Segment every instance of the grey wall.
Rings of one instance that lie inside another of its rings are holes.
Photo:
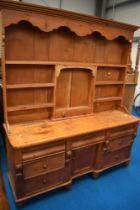
[[[60,0],[22,0],[22,2],[28,3],[37,4],[45,6],[47,5],[51,7],[54,7],[59,8],[60,6]]]
[[[60,8],[60,6],[61,4],[61,8],[68,10],[82,13],[93,15],[95,14],[95,2],[97,1],[93,0],[34,0],[36,1],[32,0],[23,0],[23,2],[30,3],[38,4],[43,5],[45,6],[46,4],[51,7],[53,7]]]
[[[111,19],[117,20],[123,22],[132,24],[137,25],[139,26],[140,24],[140,0],[139,2],[123,4],[122,6],[117,6],[119,7],[114,8],[114,13],[112,8],[111,7],[108,11],[107,9],[106,18]],[[135,36],[140,36],[140,30],[138,30],[135,34]],[[116,0],[117,3],[121,1],[124,2],[124,0]],[[111,3],[109,3],[108,7],[109,6],[111,6]],[[109,2],[113,1],[114,0],[110,0]]]
[[[106,18],[110,19],[114,18],[112,19],[123,22],[140,26],[140,1],[135,1],[133,0],[133,3],[130,3],[128,2],[119,6],[115,8],[114,9],[114,13],[112,8],[108,9],[106,13]],[[132,44],[132,51],[131,55],[133,66],[134,68],[135,64],[136,56],[138,43],[136,42]],[[140,64],[139,67],[139,73],[138,84],[136,88],[135,94],[140,93]],[[126,2],[126,0],[109,0],[108,2],[108,6],[111,6],[113,2],[119,3],[124,2]],[[139,37],[140,35],[140,29],[136,31],[134,35],[135,37]],[[140,105],[140,102],[139,103]]]

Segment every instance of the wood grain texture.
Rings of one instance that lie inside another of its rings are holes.
[[[10,142],[14,148],[19,148],[31,146],[38,144],[42,144],[43,143],[70,137],[79,135],[80,134],[84,134],[92,132],[94,132],[115,127],[115,126],[119,126],[127,124],[136,123],[140,120],[139,119],[133,116],[131,116],[125,113],[119,112],[121,111],[113,110],[115,111],[101,112],[92,116],[88,116],[80,117],[73,119],[73,118],[54,122],[48,121],[36,122],[32,123],[16,124],[10,125],[10,129],[8,135]]]
[[[7,9],[3,12],[4,18],[4,25],[5,27],[11,24],[16,24],[21,21],[24,20],[31,22],[33,26],[35,26],[39,28],[43,31],[49,32],[62,26],[65,26],[69,28],[73,31],[79,36],[84,36],[93,33],[94,31],[98,31],[99,32],[108,39],[110,40],[114,39],[119,36],[123,36],[128,40],[132,39],[133,32],[139,27],[135,26],[134,26],[113,21],[107,21],[103,19],[92,16],[84,15],[68,11],[63,10],[59,11],[58,9],[54,9],[47,7],[43,7],[39,6],[14,3],[10,2],[6,2],[1,0],[0,4],[0,8],[2,8]],[[27,16],[27,13],[31,14]],[[13,7],[14,9],[16,11],[13,11]],[[104,29],[105,26],[105,31]]]
[[[74,178],[88,173],[92,173],[93,177],[97,177],[99,173],[109,168],[129,161],[131,149],[137,130],[139,119],[130,115],[122,105],[125,83],[125,78],[131,46],[131,41],[134,32],[138,27],[113,21],[52,8],[37,6],[9,1],[0,0],[1,20],[1,30],[3,33],[3,46],[2,63],[4,114],[5,118],[4,125],[6,137],[8,168],[8,174],[9,180],[16,203],[23,202],[30,198],[63,186],[68,187],[70,186]]]

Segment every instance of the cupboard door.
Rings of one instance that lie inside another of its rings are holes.
[[[73,174],[74,176],[76,175],[80,175],[81,173],[81,175],[89,171],[92,171],[93,165],[95,161],[96,149],[96,147],[94,146],[86,146],[88,147],[79,148],[75,150],[73,150],[73,155],[72,159],[73,163],[72,162],[73,170]]]

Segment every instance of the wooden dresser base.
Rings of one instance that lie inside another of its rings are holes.
[[[133,140],[136,134],[139,119],[129,114],[123,106],[123,99],[125,84],[126,73],[128,65],[128,60],[131,48],[131,41],[134,33],[139,27],[109,20],[104,20],[97,17],[80,14],[68,11],[28,4],[14,2],[5,0],[0,0],[0,40],[2,55],[1,61],[3,96],[4,124],[7,140],[7,154],[9,179],[12,186],[12,190],[15,195],[16,202],[19,203],[37,195],[62,186],[69,188],[74,178],[91,172],[95,177],[104,170],[123,163],[127,163],[130,158],[130,153]]]
[[[47,128],[46,126],[46,122],[39,123],[37,128],[37,124],[25,124],[20,126],[19,124],[11,126],[9,133],[7,131],[7,148],[9,172],[9,179],[15,199],[16,203],[20,203],[28,199],[38,195],[52,190],[64,186],[68,189],[71,185],[73,179],[88,173],[92,174],[93,178],[96,178],[102,172],[117,165],[124,164],[129,164],[131,148],[136,132],[138,123],[138,119],[120,111],[115,110],[111,112],[105,112],[87,117],[82,117],[66,120],[59,122],[59,121],[47,123]],[[34,141],[34,145],[30,140],[30,145],[27,145],[23,140],[31,137],[29,134],[30,132]],[[46,142],[43,138],[41,143],[40,135],[46,135]],[[64,138],[57,136],[63,131],[65,136]],[[80,128],[78,123],[84,119],[82,128],[82,122]],[[115,117],[111,124],[108,120]],[[57,128],[60,132],[56,132],[57,138],[54,135]],[[97,121],[100,121],[100,125],[95,126]],[[105,116],[101,121],[100,116]],[[80,130],[80,134],[76,135]],[[19,138],[23,138],[21,142]],[[32,136],[34,131],[34,137]],[[70,130],[73,126],[75,127]]]
[[[75,175],[70,181],[57,186],[53,187],[48,190],[47,189],[33,194],[20,199],[19,200],[16,196],[15,190],[13,186],[13,183],[12,183],[10,175],[8,173],[8,177],[10,185],[10,186],[12,190],[15,201],[18,206],[25,204],[23,203],[30,199],[36,196],[38,196],[44,193],[46,193],[52,190],[54,190],[58,188],[63,187],[67,190],[70,190],[72,186],[72,180],[77,177]],[[81,174],[81,176],[88,173],[92,173],[91,174],[93,178],[93,179],[97,179],[99,176],[99,174],[108,169],[119,165],[124,164],[124,166],[128,166],[129,162],[130,162],[130,158],[127,159],[122,161],[123,162],[117,163],[112,166],[107,167],[101,170],[96,170],[87,172],[83,174]]]

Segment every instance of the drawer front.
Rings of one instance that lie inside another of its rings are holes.
[[[111,152],[105,152],[103,156],[103,165],[102,165],[103,167],[117,164],[118,162],[118,164],[128,159],[129,159],[130,155],[130,149],[132,148],[128,147],[117,151]]]
[[[134,124],[130,124],[132,125],[128,125],[115,128],[110,130],[110,137],[114,138],[113,137],[116,138],[114,137],[120,136],[124,136],[128,135],[133,134],[135,133],[135,129]]]
[[[29,195],[34,193],[46,191],[52,188],[54,188],[63,184],[64,182],[65,184],[65,171],[66,170],[62,169],[60,170],[59,170],[55,172],[51,172],[51,173],[39,176],[29,179],[25,180],[24,183],[24,193],[25,195]]]
[[[44,145],[38,145],[33,147],[29,147],[24,149],[22,149],[22,158],[23,162],[33,161],[36,157],[36,159],[42,157],[47,156],[58,153],[63,152],[65,152],[65,141],[59,141],[57,142],[51,142]]]
[[[112,67],[114,68],[110,67],[98,67],[97,76],[97,81],[119,81],[123,80],[124,76],[124,75],[120,70],[120,69],[116,67],[117,68]]]
[[[33,160],[35,161],[29,162],[23,165],[23,170],[24,178],[27,178],[37,176],[40,174],[48,173],[65,167],[65,153],[59,153],[61,154],[57,154],[53,155],[38,159]]]
[[[97,144],[99,142],[104,141],[105,137],[105,131],[101,131],[101,132],[94,133],[82,135],[74,138],[72,140],[72,148],[74,149],[87,146],[90,145]]]
[[[133,142],[133,137],[131,134],[130,136],[126,136],[115,139],[113,139],[109,141],[108,142],[107,151],[113,151],[118,150],[122,148],[130,146]]]

